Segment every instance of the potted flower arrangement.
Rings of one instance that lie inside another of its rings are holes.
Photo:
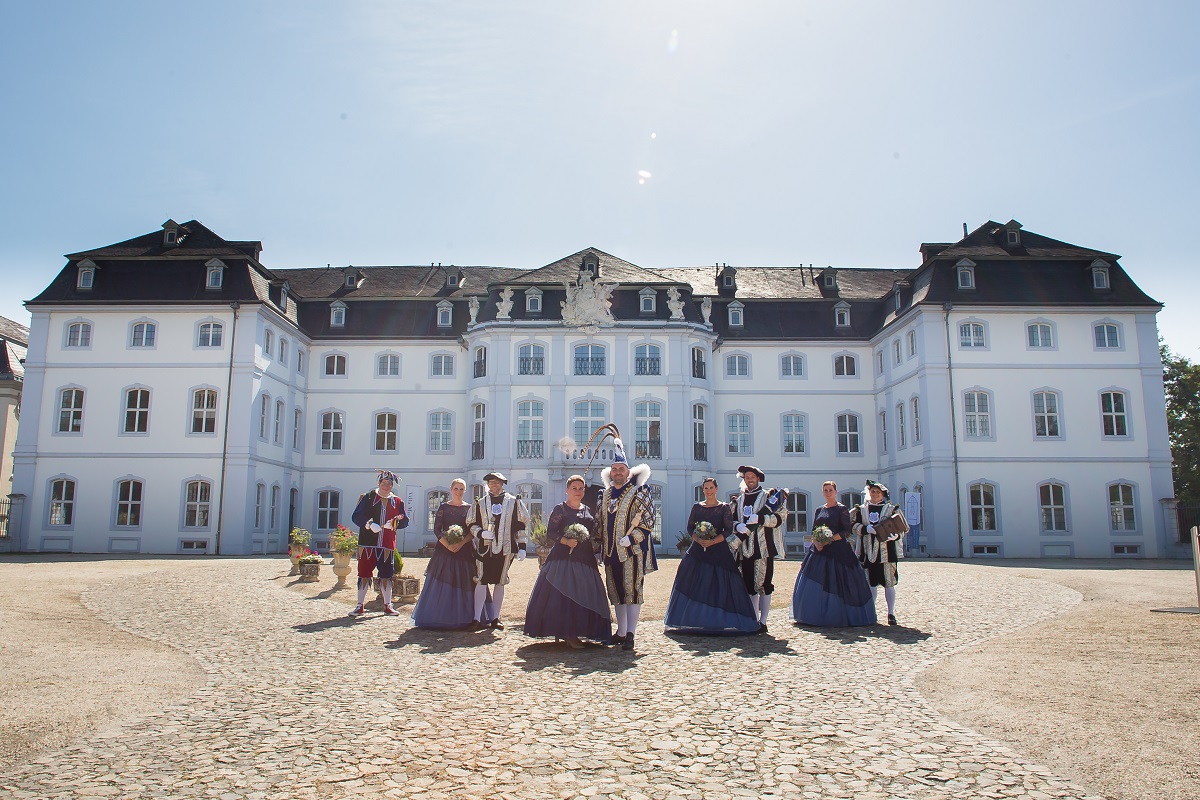
[[[351,570],[350,562],[357,552],[358,546],[358,538],[357,534],[344,526],[339,524],[330,535],[330,547],[333,559],[333,571],[338,580],[334,588],[346,587],[346,579]]]
[[[319,578],[320,567],[324,562],[323,557],[315,551],[309,550],[303,555],[299,557],[298,563],[301,582],[316,582]]]
[[[538,556],[539,568],[543,565],[551,549],[547,543],[546,532],[546,526],[540,515],[533,515],[531,519],[528,531],[529,535],[529,539],[535,546],[535,551]]]
[[[289,535],[289,556],[291,563],[291,575],[298,574],[298,565],[300,557],[304,555],[308,550],[312,541],[311,533],[305,529],[297,527],[292,529]]]

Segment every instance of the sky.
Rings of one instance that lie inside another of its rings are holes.
[[[758,2],[248,2],[0,2],[0,314],[28,325],[24,302],[39,293],[65,265],[64,255],[152,232],[168,219],[197,219],[226,239],[262,240],[267,268],[444,263],[535,268],[590,246],[648,268],[713,264],[916,268],[920,242],[951,242],[988,220],[1017,219],[1029,231],[1122,256],[1121,264],[1147,293],[1164,304],[1159,329],[1171,350],[1200,361],[1200,337],[1192,321],[1200,300],[1189,237],[1200,182],[1200,4],[1189,2]]]

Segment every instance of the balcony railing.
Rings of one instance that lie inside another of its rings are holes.
[[[544,357],[519,357],[518,362],[518,374],[523,375],[544,375]]]
[[[544,442],[540,440],[517,440],[517,458],[528,459],[539,459],[543,458],[544,450]]]
[[[486,361],[474,361],[474,378],[486,377]]]
[[[707,444],[704,442],[694,442],[694,459],[698,461],[708,461],[707,452]]]
[[[661,440],[655,439],[653,440],[635,441],[635,454],[637,458],[661,459],[662,455]]]
[[[484,441],[476,441],[472,443],[472,447],[471,456],[472,460],[482,460],[485,455]]]
[[[606,374],[606,359],[603,357],[576,357],[575,362],[574,375],[590,376],[588,375],[602,376]]]
[[[660,357],[637,357],[635,360],[635,375],[660,375]]]

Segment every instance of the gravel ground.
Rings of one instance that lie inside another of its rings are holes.
[[[898,612],[902,623],[917,625],[905,616],[906,593],[961,586],[965,597],[973,584],[1028,586],[1042,580],[1077,592],[1082,601],[1072,607],[1056,589],[1052,612],[1059,615],[1020,630],[997,630],[997,638],[939,658],[914,679],[905,676],[949,720],[1007,746],[1108,798],[1200,798],[1200,774],[1194,757],[1200,742],[1200,684],[1195,677],[1200,641],[1200,617],[1149,613],[1148,608],[1195,604],[1193,573],[1177,564],[1088,562],[987,565],[940,562],[905,563]],[[120,629],[80,602],[80,591],[94,587],[93,600],[119,598],[121,584],[139,581],[158,588],[171,584],[159,574],[169,570],[183,580],[208,573],[221,562],[210,559],[122,559],[0,556],[0,667],[7,679],[0,686],[0,773],[35,759],[53,765],[55,750],[112,735],[123,724],[200,692],[215,679],[188,653]],[[348,607],[354,603],[354,588],[334,590],[330,567],[324,567],[320,583],[302,584],[285,576],[286,562],[281,557],[236,571],[290,590],[297,598],[326,599]],[[661,636],[661,621],[677,560],[666,560],[659,574],[651,576],[638,642]],[[771,621],[773,634],[800,642],[786,620],[797,563],[783,563]],[[518,625],[537,570],[533,561],[516,566],[502,617]],[[420,576],[425,561],[411,558],[404,572]],[[173,600],[169,589],[157,588],[167,609]],[[230,587],[230,601],[236,602],[237,587]],[[926,625],[937,638],[938,625]]]

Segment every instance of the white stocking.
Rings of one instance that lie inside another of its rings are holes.
[[[369,584],[369,579],[360,578],[358,583],[357,594],[357,602],[358,606],[362,606],[365,604],[365,600]]]
[[[894,615],[895,604],[896,600],[896,586],[889,586],[884,588],[885,598],[889,615]]]
[[[641,604],[631,604],[626,606],[627,624],[629,634],[635,633],[639,617],[640,617]]]
[[[615,618],[617,629],[616,635],[619,637],[624,637],[628,631],[628,621],[627,610],[629,606],[621,604],[614,605]]]
[[[770,610],[772,595],[770,594],[763,594],[758,597],[759,617],[760,624],[766,624]]]
[[[475,621],[482,621],[482,614],[487,595],[487,586],[481,583],[476,586],[474,598],[474,617]]]
[[[381,580],[382,586],[382,591],[385,607],[392,607],[392,582],[390,578]]]
[[[754,594],[750,596],[751,606],[756,609],[760,608],[760,594]]]
[[[493,590],[492,597],[494,615],[496,619],[500,619],[501,609],[505,594],[505,585],[496,585]]]

